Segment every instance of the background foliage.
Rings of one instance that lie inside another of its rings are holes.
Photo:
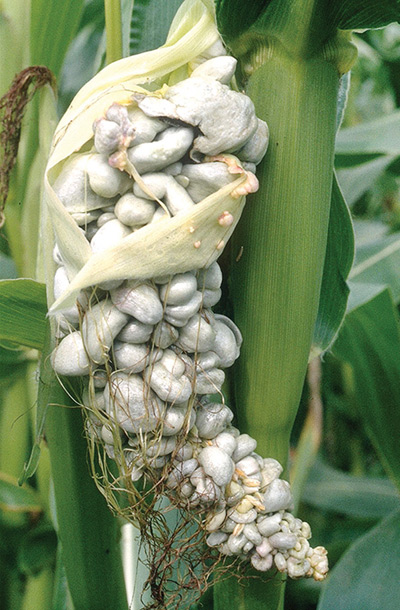
[[[292,482],[302,518],[312,523],[313,538],[328,547],[332,572],[324,586],[308,581],[287,583],[286,610],[358,610],[397,609],[400,590],[398,575],[400,551],[399,499],[400,477],[400,334],[399,330],[400,268],[400,25],[392,24],[383,29],[355,35],[360,57],[353,70],[346,111],[337,137],[336,162],[338,181],[352,213],[356,238],[356,253],[350,276],[347,316],[334,346],[310,367],[292,437]],[[17,484],[33,446],[37,450],[43,423],[35,424],[36,352],[44,344],[45,302],[43,286],[29,279],[10,284],[9,278],[34,278],[40,175],[46,155],[46,125],[50,132],[53,118],[48,92],[37,96],[26,117],[19,156],[7,206],[7,224],[0,237],[0,435],[0,607],[11,610],[72,609],[55,529],[54,496],[49,481],[49,458],[44,444],[36,473],[21,487]],[[49,2],[31,0],[29,36],[26,29],[27,8],[20,3],[0,2],[0,36],[9,43],[1,48],[0,95],[6,91],[14,74],[29,64],[40,63],[50,66],[58,79],[58,114],[63,112],[77,90],[105,63],[104,7],[102,0],[77,0],[67,3]],[[145,51],[162,43],[180,0],[126,0],[121,4],[124,18],[123,47],[125,54]],[[348,265],[352,253],[341,251],[343,235],[333,229],[330,235],[332,251]],[[206,610],[222,608],[225,600],[208,594],[203,603]],[[319,345],[326,348],[324,330],[320,325],[315,334]],[[230,607],[239,608],[240,599],[230,598]],[[329,282],[324,294],[329,305]],[[350,27],[346,14],[341,19]]]

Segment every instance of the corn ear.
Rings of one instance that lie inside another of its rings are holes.
[[[93,255],[89,243],[56,194],[52,186],[64,165],[75,153],[87,147],[93,135],[92,124],[115,102],[127,106],[132,105],[132,96],[134,92],[149,95],[140,85],[158,85],[161,89],[154,91],[150,95],[162,96],[162,86],[172,78],[174,71],[188,73],[191,62],[220,38],[209,5],[199,0],[193,0],[185,3],[185,10],[179,10],[171,27],[170,34],[164,46],[156,50],[120,60],[106,67],[80,90],[56,129],[52,149],[45,174],[44,199],[68,273],[72,281],[68,291],[52,306],[50,313],[62,309],[73,303],[80,289],[111,279],[142,279],[208,265],[216,259],[235,228],[244,206],[246,189],[246,173],[238,167],[240,177],[229,185],[219,190],[197,205],[189,212],[170,219],[156,227],[144,227],[105,253]],[[218,218],[226,209],[233,215],[233,223],[227,228],[218,224]],[[50,281],[54,273],[54,264],[47,255],[47,275]],[[145,247],[147,255],[144,261],[143,252]]]
[[[256,571],[269,571],[273,566],[292,577],[304,576],[322,580],[328,569],[325,548],[309,546],[310,527],[289,513],[292,503],[289,483],[279,478],[283,468],[276,460],[254,453],[258,442],[230,425],[234,416],[221,393],[225,370],[238,358],[243,336],[232,320],[211,310],[221,297],[222,271],[216,262],[239,219],[248,193],[257,191],[258,182],[253,173],[268,147],[268,125],[257,117],[251,100],[231,87],[237,60],[227,55],[218,37],[211,2],[186,0],[174,23],[166,44],[162,49],[109,65],[78,94],[57,130],[46,174],[46,207],[56,239],[54,259],[58,264],[50,314],[58,312],[57,344],[49,357],[56,375],[81,379],[76,401],[84,408],[92,471],[109,504],[119,514],[140,525],[141,534],[149,548],[150,586],[155,601],[164,582],[165,567],[172,565],[167,555],[158,560],[158,549],[168,545],[188,568],[179,581],[187,589],[199,589],[199,583],[208,584],[208,550],[196,544],[188,531],[200,515],[199,537],[222,555],[248,558]],[[161,526],[159,501],[162,496],[180,510],[179,536]],[[137,109],[152,120],[150,134],[141,133]],[[136,485],[151,483],[151,498]],[[120,499],[120,480],[129,502]],[[89,169],[94,155],[99,173]],[[118,480],[105,456],[113,460]],[[221,403],[210,399],[220,392]],[[173,593],[165,607],[173,607]],[[91,295],[84,289],[96,286]]]
[[[92,137],[92,123],[114,102],[130,104],[132,92],[146,92],[138,85],[148,85],[155,83],[162,86],[174,71],[189,66],[190,62],[214,44],[220,37],[209,10],[201,0],[193,0],[185,4],[184,16],[179,10],[172,26],[172,30],[165,44],[158,49],[135,56],[122,59],[109,65],[102,70],[81,89],[62,118],[55,132],[53,150],[49,160],[48,171],[81,147]]]

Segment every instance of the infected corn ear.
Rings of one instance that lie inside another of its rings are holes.
[[[119,465],[121,476],[131,484],[143,480],[156,486],[158,495],[165,494],[175,505],[200,512],[208,545],[227,555],[237,555],[262,571],[274,566],[292,576],[323,577],[327,569],[325,554],[308,546],[308,526],[290,515],[292,499],[288,482],[280,480],[281,465],[256,453],[256,441],[231,426],[233,416],[221,393],[226,369],[238,358],[243,336],[230,318],[211,312],[221,295],[222,273],[217,261],[240,217],[247,194],[255,191],[259,183],[247,164],[254,170],[268,146],[268,127],[256,117],[252,100],[228,86],[236,64],[234,59],[226,56],[208,10],[201,1],[186,1],[164,48],[110,65],[80,91],[59,125],[46,172],[45,199],[57,246],[55,259],[45,261],[49,273],[54,273],[55,262],[64,283],[56,282],[57,291],[49,294],[50,313],[59,327],[59,342],[52,352],[52,365],[58,375],[81,377],[86,388],[84,406],[89,411],[88,434]],[[138,519],[142,500],[135,498],[134,517]],[[192,43],[204,26],[203,43]],[[217,393],[222,397],[218,404],[208,396]],[[189,17],[194,22],[191,30],[183,26]]]
[[[175,80],[178,73],[188,76],[196,65],[213,56],[213,48],[220,52],[222,47],[208,4],[197,0],[187,2],[178,13],[164,47],[141,55],[121,60],[107,67],[82,88],[58,125],[45,175],[45,214],[49,214],[59,248],[72,285],[56,303],[53,310],[64,308],[73,303],[80,289],[114,279],[141,279],[207,266],[218,256],[217,245],[227,242],[243,209],[244,198],[240,193],[255,187],[253,182],[248,182],[244,170],[237,166],[238,176],[229,187],[207,198],[194,210],[189,210],[178,219],[172,218],[169,226],[144,228],[141,235],[133,234],[125,241],[111,249],[104,255],[100,252],[93,254],[85,235],[81,232],[57,194],[62,189],[59,181],[65,171],[70,175],[72,171],[71,163],[85,164],[85,159],[73,161],[75,152],[90,146],[93,136],[92,128],[93,122],[100,133],[96,140],[100,145],[99,153],[124,150],[132,139],[131,127],[127,123],[129,112],[135,120],[140,109],[132,97],[136,94],[151,100],[163,99],[163,92],[168,91],[167,83]],[[143,141],[166,131],[175,134],[179,129],[156,120],[151,134],[143,125],[143,112],[142,119],[138,121],[139,143],[135,148],[153,144]],[[94,202],[90,205],[90,191],[72,198],[76,211],[87,213],[100,207],[99,194],[93,193]],[[236,221],[227,229],[218,224],[218,217],[228,209]],[[46,255],[47,277],[51,286],[54,269],[50,257]],[[148,255],[145,259],[142,255],[144,241],[147,245]],[[86,180],[93,183],[94,178],[86,172]],[[53,302],[53,293],[49,291],[49,303]],[[144,86],[161,90],[149,92]],[[232,64],[224,70],[232,71]],[[168,157],[168,164],[174,157]],[[147,123],[153,119],[146,117]],[[189,267],[187,261],[193,261]]]

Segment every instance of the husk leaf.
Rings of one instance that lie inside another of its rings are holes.
[[[101,117],[113,102],[130,104],[132,93],[143,90],[137,85],[148,85],[157,81],[160,87],[167,80],[169,75],[174,71],[189,63],[218,40],[219,36],[213,16],[201,0],[186,0],[178,12],[166,44],[155,50],[119,60],[107,66],[82,87],[61,119],[55,132],[53,150],[49,160],[49,170],[62,160],[78,150],[92,137],[92,122]]]
[[[217,259],[233,231],[241,215],[245,202],[245,197],[234,198],[231,194],[233,190],[243,183],[245,178],[241,177],[208,197],[196,205],[188,212],[144,227],[125,238],[117,245],[103,252],[92,255],[70,284],[69,288],[52,306],[50,313],[60,310],[73,304],[78,293],[83,288],[109,280],[120,279],[132,279],[141,280],[162,275],[174,274],[208,266]],[[229,228],[220,225],[217,221],[224,211],[229,211],[234,219]]]
[[[93,255],[89,242],[55,193],[52,185],[66,163],[76,152],[90,150],[93,134],[92,123],[103,116],[113,102],[128,106],[133,104],[133,92],[150,93],[142,87],[151,85],[151,95],[162,95],[163,87],[178,69],[180,78],[190,75],[190,62],[203,53],[220,38],[215,23],[212,3],[200,0],[185,0],[173,21],[166,44],[159,49],[121,60],[107,66],[79,91],[57,127],[50,156],[45,174],[44,197],[59,249],[71,281],[69,288],[50,309],[50,313],[66,308],[73,303],[80,290],[92,285],[114,279],[143,279],[185,271],[210,265],[218,257],[237,224],[244,206],[245,198],[234,193],[235,189],[246,181],[245,174],[197,204],[189,211],[138,230],[107,251]],[[233,221],[229,228],[218,223],[219,216],[226,211],[232,213]],[[47,248],[46,266],[49,282],[54,274],[54,262],[50,259]],[[48,234],[49,222],[43,229]]]

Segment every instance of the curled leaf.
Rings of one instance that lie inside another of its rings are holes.
[[[234,198],[231,193],[246,181],[242,177],[201,201],[189,211],[144,227],[125,238],[116,246],[105,251],[91,256],[71,283],[68,290],[53,305],[50,312],[68,307],[73,303],[79,291],[91,285],[114,279],[143,279],[160,275],[173,274],[207,266],[217,259],[236,226],[244,207],[244,197]],[[221,218],[226,211],[234,218],[228,227]]]

